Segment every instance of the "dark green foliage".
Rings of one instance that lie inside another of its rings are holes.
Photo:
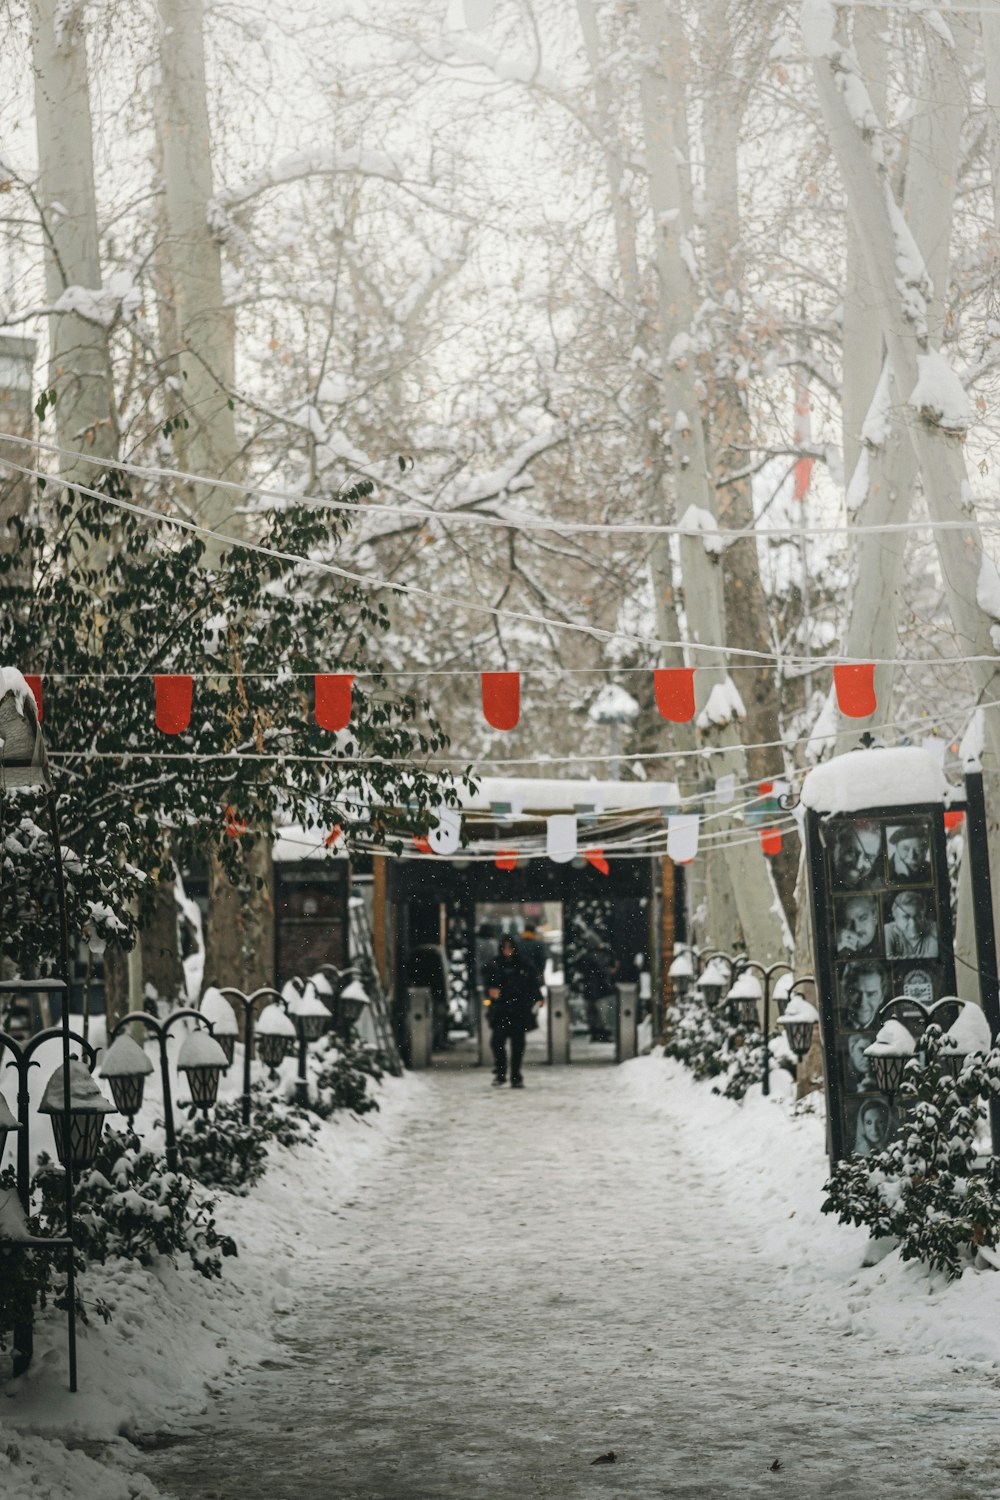
[[[667,1015],[664,1054],[683,1062],[698,1080],[718,1076],[726,1068],[733,1030],[723,1008],[709,1005],[702,994],[692,990],[687,996],[674,1002]]]
[[[325,1047],[314,1052],[309,1108],[322,1118],[328,1118],[341,1109],[360,1115],[379,1109],[378,1101],[369,1090],[369,1083],[378,1084],[384,1075],[386,1061],[382,1054],[353,1039],[348,1043],[328,1038]]]
[[[1000,1173],[997,1158],[989,1158],[984,1172],[974,1172],[977,1128],[982,1117],[985,1097],[1000,1096],[1000,1047],[968,1059],[957,1081],[938,1063],[941,1030],[933,1025],[925,1031],[926,1066],[913,1059],[907,1067],[897,1100],[904,1119],[899,1135],[883,1150],[866,1158],[850,1157],[837,1164],[827,1185],[823,1212],[836,1213],[840,1221],[866,1226],[874,1237],[894,1236],[898,1240],[903,1260],[916,1259],[954,1279],[972,1263],[979,1247],[995,1247],[1000,1239]]]
[[[52,1253],[15,1248],[0,1248],[0,1351],[10,1348],[10,1334],[17,1324],[31,1320],[32,1309],[44,1307],[50,1298],[54,1269]],[[12,1167],[0,1172],[0,1194],[16,1191],[16,1175]]]
[[[724,1055],[725,1069],[725,1081],[720,1085],[713,1085],[713,1091],[738,1102],[744,1098],[750,1087],[761,1082],[763,1066],[763,1052],[764,1040],[762,1031],[755,1028],[750,1031],[730,1031]]]
[[[141,1147],[135,1135],[107,1131],[93,1166],[82,1174],[75,1193],[75,1235],[79,1268],[117,1256],[150,1265],[157,1256],[184,1257],[207,1279],[221,1276],[221,1258],[237,1254],[234,1240],[218,1232],[213,1215],[214,1202],[201,1193],[199,1185],[188,1175],[169,1171],[162,1157]],[[63,1202],[63,1172],[43,1156],[34,1183],[40,1234],[61,1233]]]
[[[170,492],[132,494],[127,476],[109,469],[101,481],[102,501],[48,486],[38,523],[13,517],[14,545],[0,553],[0,662],[46,677],[44,726],[56,777],[67,869],[70,927],[97,942],[134,943],[134,901],[151,900],[154,874],[172,854],[183,863],[215,853],[236,880],[246,846],[272,832],[276,812],[316,830],[318,851],[336,825],[355,847],[393,845],[404,829],[426,830],[432,803],[457,800],[453,786],[425,769],[426,760],[448,743],[425,701],[392,694],[368,643],[389,626],[385,604],[371,602],[360,587],[295,561],[296,556],[333,559],[344,523],[328,510],[296,506],[261,517],[259,538],[276,556],[233,545],[218,568],[206,567],[202,540],[163,521],[117,508],[115,503],[176,507]],[[26,790],[5,798],[0,836],[0,950],[26,972],[56,951],[49,831],[37,794]],[[350,729],[336,738],[314,724],[312,673],[326,669],[357,673]],[[155,729],[153,673],[188,672],[196,678],[190,729],[173,739]],[[364,483],[343,498],[362,500],[371,487]],[[398,817],[377,805],[409,809]]]
[[[202,1186],[220,1187],[232,1192],[244,1194],[263,1176],[267,1166],[269,1142],[288,1147],[313,1144],[318,1125],[302,1109],[275,1099],[262,1081],[252,1086],[251,1124],[247,1127],[242,1124],[242,1105],[239,1099],[218,1103],[210,1119],[198,1113],[177,1130],[178,1153],[182,1168]]]

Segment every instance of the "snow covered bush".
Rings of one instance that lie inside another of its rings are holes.
[[[238,1253],[234,1240],[218,1231],[213,1215],[214,1201],[200,1193],[198,1184],[185,1173],[169,1171],[162,1157],[142,1147],[134,1135],[107,1131],[93,1165],[82,1173],[75,1194],[75,1235],[79,1268],[117,1256],[149,1265],[159,1256],[186,1257],[201,1274],[210,1279],[221,1275],[221,1258]],[[56,1235],[63,1233],[63,1172],[46,1157],[41,1156],[35,1181],[38,1233]]]
[[[727,1051],[724,1055],[725,1078],[722,1083],[713,1085],[713,1092],[736,1101],[742,1100],[751,1086],[761,1081],[763,1062],[763,1033],[756,1028],[750,1031],[729,1033],[726,1044]]]
[[[264,1083],[259,1082],[252,1087],[251,1120],[249,1127],[242,1123],[242,1100],[236,1099],[218,1103],[211,1118],[199,1114],[181,1126],[177,1133],[178,1156],[184,1170],[202,1186],[212,1186],[243,1194],[264,1175],[268,1159],[268,1146],[272,1142],[288,1147],[313,1143],[318,1126],[302,1109],[275,1098]]]
[[[1000,1095],[1000,1048],[968,1057],[957,1080],[940,1062],[941,1029],[931,1025],[924,1034],[926,1066],[916,1059],[908,1063],[897,1099],[903,1116],[901,1133],[885,1149],[866,1158],[851,1157],[837,1164],[827,1185],[823,1212],[837,1214],[840,1220],[867,1227],[874,1237],[896,1237],[903,1260],[917,1259],[953,1278],[961,1275],[982,1247],[994,1248],[1000,1240],[1000,1160],[990,1156],[983,1171],[975,1171],[978,1132],[986,1098]]]
[[[664,1054],[684,1063],[698,1080],[718,1076],[725,1069],[730,1056],[733,1030],[723,1010],[708,1004],[703,995],[694,992],[676,1001],[668,1013]]]
[[[53,1256],[43,1252],[0,1246],[0,1350],[9,1349],[11,1332],[19,1324],[31,1321],[33,1309],[45,1306],[51,1294],[53,1270]],[[12,1167],[0,1172],[0,1194],[16,1192],[16,1175]]]
[[[339,1110],[345,1109],[357,1115],[379,1110],[378,1101],[369,1090],[369,1083],[378,1084],[384,1075],[385,1060],[381,1053],[355,1040],[348,1043],[327,1038],[326,1045],[314,1053],[314,1069],[309,1108],[322,1118],[328,1118]]]

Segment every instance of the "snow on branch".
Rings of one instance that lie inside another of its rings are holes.
[[[318,147],[311,150],[296,151],[284,157],[244,183],[216,194],[209,204],[209,220],[214,230],[224,229],[227,215],[274,188],[315,176],[328,176],[343,173],[356,173],[399,183],[403,175],[399,166],[388,154],[359,147],[340,151],[332,147]]]
[[[918,379],[908,399],[908,405],[919,411],[922,418],[930,424],[955,433],[965,433],[972,424],[973,414],[964,388],[958,376],[944,355],[938,349],[917,356]],[[987,610],[992,614],[1000,619],[1000,611]]]
[[[696,721],[697,727],[701,730],[707,730],[714,727],[725,727],[737,720],[746,719],[746,710],[741,697],[731,678],[727,675],[722,682],[715,684],[711,690],[708,698]]]
[[[715,517],[706,509],[692,504],[686,510],[679,523],[680,532],[695,536],[701,534],[706,554],[720,556],[725,547],[725,542],[719,530]]]
[[[561,95],[567,92],[560,78],[549,69],[538,65],[533,60],[505,57],[469,37],[453,34],[439,38],[423,40],[421,49],[434,60],[441,63],[472,65],[484,68],[502,82],[514,82],[532,85],[546,92]]]

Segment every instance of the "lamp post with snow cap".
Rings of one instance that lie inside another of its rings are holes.
[[[801,1064],[812,1046],[815,1027],[819,1020],[819,1012],[814,1004],[801,995],[792,994],[783,1013],[778,1019],[777,1024],[782,1027],[789,1047]]]
[[[70,1107],[68,1118],[63,1106],[64,1086],[64,1065],[57,1067],[49,1078],[38,1112],[50,1115],[57,1157],[66,1171],[78,1177],[81,1170],[92,1163],[97,1154],[106,1114],[117,1112],[116,1106],[104,1096],[87,1067],[79,1060],[71,1059],[69,1079],[70,1087]]]
[[[884,1093],[891,1103],[902,1081],[907,1063],[916,1055],[916,1040],[906,1026],[896,1019],[889,1018],[885,1021],[879,1030],[874,1041],[864,1049],[864,1055],[870,1059],[873,1077],[880,1092]]]
[[[790,964],[780,960],[766,967],[754,960],[740,958],[739,963],[739,977],[737,982],[746,981],[748,986],[754,975],[759,976],[763,989],[763,1006],[762,1027],[763,1037],[761,1082],[762,1092],[766,1097],[770,1092],[770,1004],[772,984],[777,975],[794,973]],[[759,997],[760,985],[756,985]]]
[[[200,1012],[212,1026],[212,1035],[222,1048],[227,1060],[227,1068],[232,1065],[235,1053],[235,1045],[239,1035],[239,1023],[235,1010],[226,995],[214,986],[207,986],[198,1007]],[[234,994],[242,993],[234,990]]]
[[[949,1029],[942,1035],[938,1057],[941,1063],[955,1078],[959,1076],[969,1055],[988,1053],[992,1045],[991,1028],[984,1011],[973,1002],[961,1001],[961,1010]]]
[[[274,1072],[285,1055],[287,1034],[282,1037],[280,1048],[266,1036],[261,1040],[259,1029],[260,1020],[269,1011],[275,1008],[270,1002],[276,1002],[279,1013],[283,1015],[281,993],[272,987],[264,985],[248,995],[235,987],[225,986],[218,989],[211,987],[207,989],[201,1003],[202,1011],[210,1016],[218,1007],[218,1000],[232,1009],[233,1005],[239,1006],[243,1019],[243,1070],[241,1104],[242,1124],[248,1127],[251,1121],[251,1069],[255,1039],[263,1062]],[[259,1019],[255,1020],[255,1007],[261,999],[269,1002],[262,1010]]]
[[[118,1110],[127,1117],[131,1129],[135,1116],[142,1106],[146,1077],[154,1071],[154,1065],[145,1050],[129,1035],[122,1033],[112,1043],[103,1057],[100,1068],[100,1075],[108,1081]]]
[[[695,972],[691,954],[689,950],[683,950],[675,955],[668,969],[668,976],[671,982],[676,997],[681,1000],[685,998],[694,982]]]
[[[298,1040],[298,1066],[295,1097],[297,1103],[305,1106],[308,1102],[307,1059],[309,1043],[318,1040],[330,1026],[331,1012],[320,999],[315,987],[310,981],[306,981],[300,993],[288,1001],[288,1014],[296,1029]]]
[[[35,980],[8,980],[0,982],[0,993],[23,993],[58,996],[61,1009],[59,1034],[62,1044],[62,1116],[68,1131],[71,1111],[69,1003],[70,963],[69,936],[59,816],[54,786],[49,773],[45,743],[35,697],[23,675],[14,667],[0,667],[0,800],[12,788],[32,788],[44,797],[50,824],[58,915],[59,960],[57,977]],[[75,1263],[72,1251],[73,1233],[73,1173],[66,1171],[64,1201],[65,1241],[70,1247],[67,1257],[68,1358],[70,1392],[77,1391],[75,1320]],[[18,1164],[19,1198],[23,1205],[27,1188],[27,1151],[19,1146]],[[26,1362],[30,1362],[31,1330],[28,1326]],[[10,1046],[10,1038],[3,1037],[0,1051]]]
[[[732,975],[732,965],[728,973],[723,970],[720,963],[713,959],[696,979],[694,987],[702,996],[710,1006],[715,1007],[719,1002],[723,992],[730,987]]]
[[[212,1025],[197,1009],[183,1008],[173,1013],[163,1021],[143,1011],[131,1012],[120,1019],[110,1032],[109,1043],[114,1044],[128,1026],[141,1025],[146,1033],[151,1033],[157,1041],[159,1053],[166,1144],[165,1153],[168,1169],[175,1173],[180,1162],[178,1157],[167,1044],[174,1026],[184,1020],[192,1020],[211,1036]],[[136,1077],[136,1072],[122,1071],[120,1064],[117,1077],[121,1080]],[[224,1055],[219,1047],[218,1054],[222,1062],[212,1062],[212,1068],[218,1066],[220,1073],[224,1065]],[[139,1070],[138,1059],[133,1056],[134,1069]],[[217,1091],[218,1073],[214,1082]],[[137,1046],[136,1050],[141,1053],[142,1049]],[[120,1083],[119,1087],[129,1087]]]
[[[285,1008],[285,1003],[281,995],[275,991],[277,998],[265,1007],[257,1021],[256,1036],[258,1052],[262,1062],[270,1069],[272,1082],[277,1080],[277,1070],[289,1050],[289,1044],[294,1045],[297,1040],[297,1031]]]

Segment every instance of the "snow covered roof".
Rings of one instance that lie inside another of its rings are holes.
[[[263,1009],[256,1024],[256,1032],[261,1035],[277,1035],[295,1038],[297,1029],[283,1008],[276,1003],[272,1002]]]
[[[199,1029],[190,1032],[184,1039],[178,1057],[177,1066],[178,1072],[191,1070],[217,1068],[223,1071],[228,1065],[226,1056],[220,1045],[207,1030]]]
[[[829,814],[945,801],[949,788],[939,761],[928,751],[915,747],[856,749],[814,767],[805,777],[801,794],[802,805]]]

